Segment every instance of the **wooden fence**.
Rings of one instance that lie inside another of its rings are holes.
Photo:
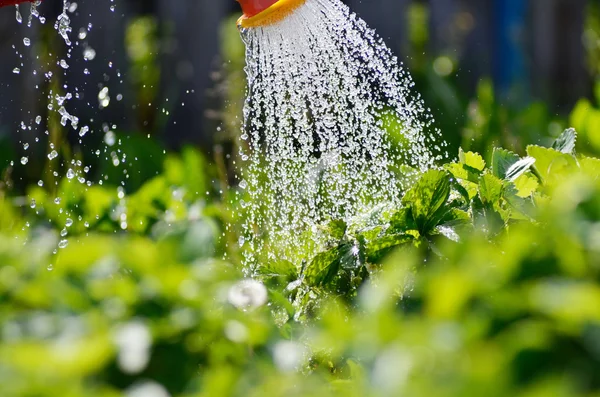
[[[108,120],[124,129],[139,128],[139,123],[131,116],[133,108],[158,105],[136,103],[129,93],[127,81],[129,69],[123,37],[127,24],[139,15],[155,15],[160,25],[160,67],[162,71],[159,92],[161,104],[167,97],[172,104],[184,103],[186,106],[173,106],[166,124],[159,126],[168,145],[176,147],[185,141],[209,145],[214,130],[207,126],[205,111],[209,106],[206,93],[212,84],[211,73],[219,66],[219,28],[224,18],[240,11],[234,0],[115,0],[116,12],[109,11],[109,0],[81,0],[73,17],[74,35],[89,23],[93,25],[89,40],[97,55],[94,62],[83,62],[75,50],[63,82],[70,88],[79,87],[78,93],[83,99],[76,112],[83,120]],[[589,94],[590,88],[582,39],[587,0],[421,0],[429,9],[429,40],[427,52],[430,59],[445,53],[459,59],[462,74],[467,76],[467,89],[471,89],[482,76],[493,76],[500,96],[509,97],[517,92],[523,98],[541,98],[565,110],[580,96]],[[38,28],[29,29],[16,23],[13,9],[1,9],[0,14],[0,137],[7,134],[18,139],[24,135],[44,132],[21,131],[19,122],[32,120],[45,100],[35,85],[43,85],[44,77],[33,72],[42,69],[43,61],[33,53],[35,46],[23,47],[22,37],[36,37]],[[411,0],[348,0],[349,5],[385,38],[391,47],[402,56],[410,56],[411,49],[408,40],[407,13]],[[99,85],[109,86],[111,94],[123,93],[124,99],[103,110],[98,110],[97,97]],[[42,9],[50,25],[55,19],[63,2],[46,0]],[[119,70],[105,71],[109,61]],[[13,45],[23,56],[23,67]],[[14,74],[13,69],[18,66],[22,69],[20,74]],[[89,75],[82,73],[85,68],[91,69]]]

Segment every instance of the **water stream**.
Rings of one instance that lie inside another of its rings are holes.
[[[410,76],[379,36],[339,0],[307,0],[305,4],[281,22],[265,27],[242,29],[242,37],[246,45],[248,87],[244,115],[243,139],[248,143],[241,155],[243,160],[241,187],[247,190],[250,200],[243,202],[248,214],[244,236],[240,240],[249,270],[260,260],[288,260],[296,263],[325,246],[319,232],[328,221],[342,219],[351,222],[378,207],[398,205],[404,188],[414,175],[432,167],[442,156],[445,145],[433,125],[434,120],[418,94],[412,89],[414,84]]]

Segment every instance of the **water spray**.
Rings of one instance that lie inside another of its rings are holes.
[[[243,16],[238,19],[237,24],[239,28],[252,28],[272,25],[283,20],[298,8],[304,4],[306,0],[238,0],[242,8]]]

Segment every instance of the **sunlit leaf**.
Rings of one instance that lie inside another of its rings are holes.
[[[536,159],[531,157],[527,157],[518,161],[512,165],[510,167],[506,172],[505,178],[511,182],[515,180],[529,170],[531,166],[535,163]]]
[[[517,190],[517,195],[523,198],[531,196],[539,187],[539,183],[537,179],[532,176],[526,174],[522,174],[522,175],[518,177],[514,180],[514,184]]]
[[[404,205],[411,208],[413,217],[418,228],[421,233],[425,233],[436,225],[436,223],[443,215],[444,211],[443,206],[447,202],[450,195],[450,179],[447,172],[436,170],[430,170],[424,174],[414,187],[408,191],[403,200]]]
[[[479,187],[479,195],[483,204],[489,204],[493,205],[497,203],[500,199],[502,195],[503,184],[502,181],[493,175],[489,174],[486,174],[481,177]]]
[[[335,274],[336,274],[339,267],[339,254],[337,249],[330,249],[330,250],[320,253],[314,258],[306,268],[304,274],[306,282],[310,285],[314,285],[316,286],[321,285],[332,279]]]
[[[553,144],[552,148],[560,152],[567,154],[573,154],[575,148],[577,137],[577,131],[573,128],[569,128],[562,133],[556,140]]]
[[[520,160],[520,157],[516,154],[510,151],[504,149],[498,148],[494,148],[492,159],[492,171],[493,175],[501,179],[506,179],[507,172],[510,168],[512,166]]]
[[[486,164],[483,158],[480,154],[472,152],[465,152],[460,149],[459,154],[459,159],[461,163],[476,170],[481,171],[485,169]]]

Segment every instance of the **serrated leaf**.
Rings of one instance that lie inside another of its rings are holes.
[[[271,261],[258,267],[257,272],[261,275],[265,276],[270,277],[282,276],[288,278],[297,278],[297,268],[292,262],[284,260],[278,260],[276,261]]]
[[[440,225],[453,227],[471,222],[471,219],[468,213],[465,211],[453,208],[444,215],[440,222]]]
[[[327,230],[332,238],[338,240],[342,239],[346,233],[347,229],[347,225],[345,221],[340,219],[336,219],[338,220],[332,220],[327,226]]]
[[[543,147],[534,145],[527,146],[527,154],[531,157],[535,158],[536,162],[535,164],[535,168],[543,179],[547,178],[549,174],[549,168],[553,161],[562,156],[564,156],[564,154],[560,152],[553,149]]]
[[[465,181],[469,181],[473,183],[477,183],[478,179],[482,174],[482,172],[472,167],[468,166],[464,164],[455,163],[445,164],[444,168],[449,172],[457,179]]]
[[[593,178],[600,178],[600,159],[588,157],[582,157],[579,161],[580,167],[583,173]]]
[[[510,168],[512,166],[520,160],[520,157],[516,154],[510,151],[504,149],[498,148],[494,148],[492,159],[492,173],[497,177],[502,179],[506,178],[507,172]]]
[[[466,212],[458,209],[457,208],[453,208],[445,214],[439,224],[436,228],[436,231],[452,241],[458,242],[460,239],[457,230],[462,227],[471,223],[471,219],[470,215]]]
[[[569,128],[562,133],[556,140],[552,146],[552,148],[560,152],[567,154],[573,154],[575,148],[577,137],[577,131],[573,128]]]
[[[502,195],[503,185],[502,181],[498,178],[491,174],[485,174],[480,178],[479,189],[479,195],[481,200],[484,205],[492,205],[497,204],[500,199]]]
[[[529,170],[532,165],[536,162],[536,159],[532,157],[527,157],[520,160],[515,163],[507,170],[506,174],[505,179],[512,182]]]
[[[340,266],[345,269],[355,269],[361,266],[364,262],[364,253],[357,244],[349,243],[340,245],[338,248],[340,261]]]
[[[407,208],[411,208],[413,218],[419,231],[424,235],[431,228],[435,226],[435,222],[441,218],[441,214],[439,212],[447,201],[450,195],[450,178],[447,172],[436,170],[429,170],[423,175],[412,189],[407,192],[403,199],[403,203]]]
[[[372,227],[360,230],[359,233],[357,237],[363,241],[369,242],[377,238],[381,233],[384,227],[380,226],[374,226],[376,227]]]
[[[464,152],[461,148],[459,151],[459,159],[461,163],[467,166],[482,172],[485,168],[486,162],[480,154],[473,152]]]
[[[451,182],[451,186],[458,192],[463,199],[465,203],[465,204],[469,204],[471,199],[476,193],[476,187],[472,195],[467,188],[466,188],[456,180],[452,180]]]
[[[509,218],[512,219],[521,220],[534,221],[535,207],[532,200],[528,198],[519,197],[519,193],[515,185],[508,185],[504,191],[503,195],[509,206]],[[530,178],[535,182],[537,183],[536,179]]]
[[[473,200],[472,208],[473,216],[473,220],[475,227],[486,231],[489,236],[493,236],[499,233],[504,227],[505,223],[500,213],[495,210],[493,204],[486,204],[481,201],[479,196]]]
[[[306,268],[304,274],[306,282],[310,285],[318,286],[328,282],[335,276],[339,267],[339,251],[335,248],[318,254],[315,257]]]
[[[516,195],[519,197],[524,198],[531,196],[539,187],[539,183],[537,179],[533,177],[526,174],[523,174],[514,180],[514,185],[517,191]]]
[[[413,217],[411,208],[403,208],[392,215],[390,221],[390,226],[387,230],[395,233],[399,232],[403,232],[407,230],[416,229],[417,227]]]
[[[392,248],[405,244],[412,242],[415,239],[412,235],[401,233],[400,234],[388,235],[379,238],[373,241],[367,245],[366,250],[367,257],[370,262],[375,262],[379,259],[388,251]]]

